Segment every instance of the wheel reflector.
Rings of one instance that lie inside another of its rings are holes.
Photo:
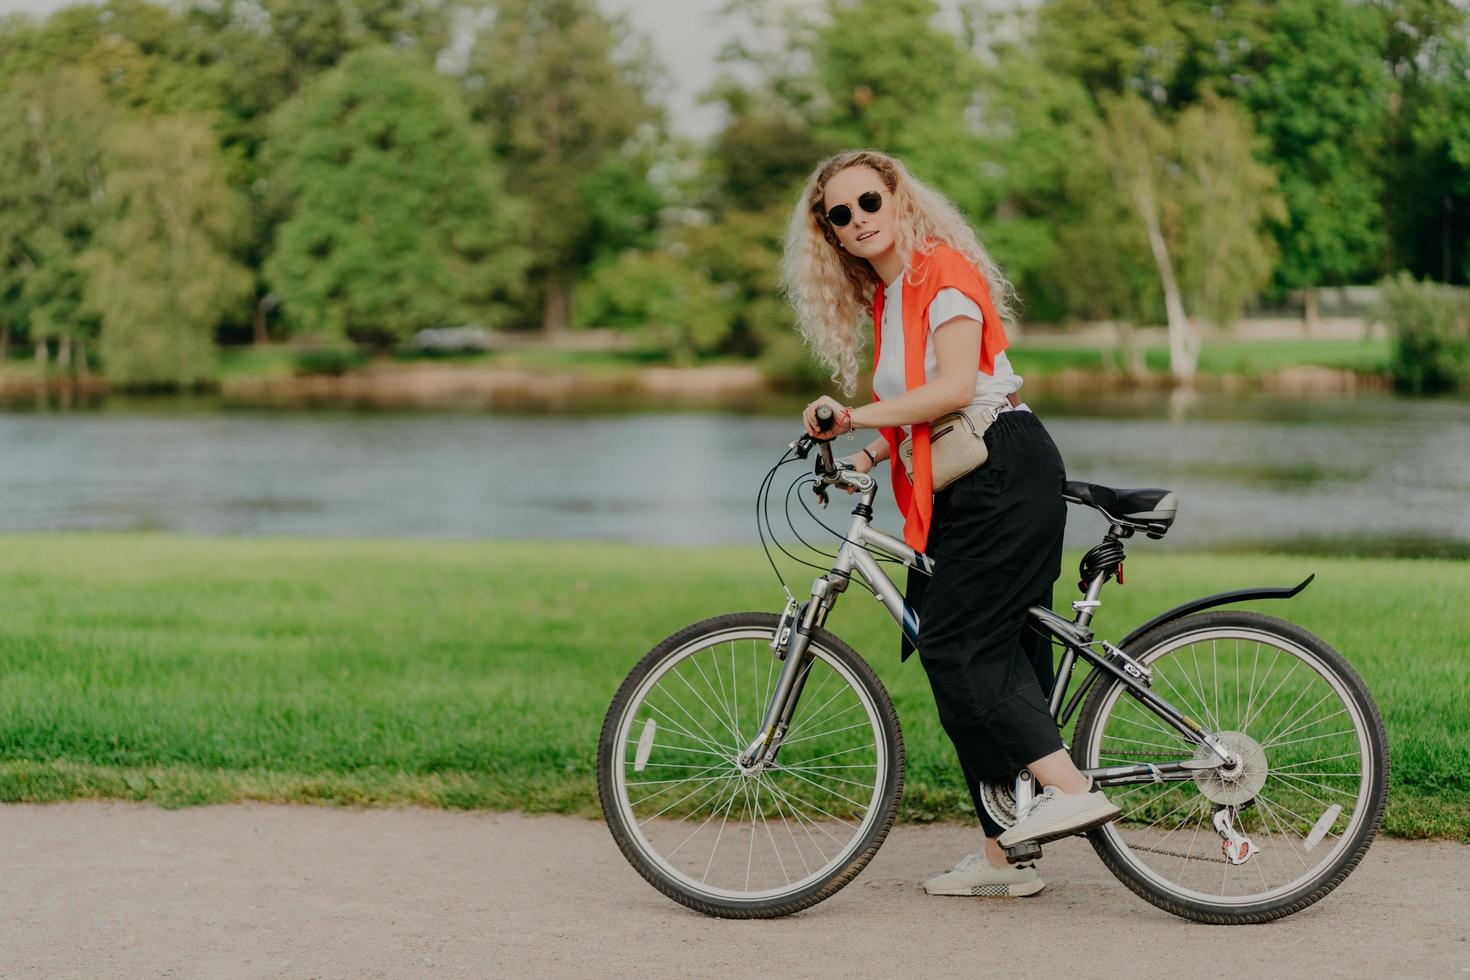
[[[634,770],[640,772],[644,770],[652,747],[656,731],[656,724],[654,718],[648,718],[638,741],[635,758]]]
[[[1311,850],[1321,841],[1342,811],[1342,807],[1337,804],[1333,804],[1325,811],[1313,827],[1304,843],[1304,849]]]

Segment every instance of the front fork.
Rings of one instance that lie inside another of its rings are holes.
[[[737,761],[742,770],[764,769],[772,765],[790,723],[807,677],[811,656],[807,653],[813,631],[821,627],[837,595],[846,589],[847,578],[834,575],[823,575],[814,582],[810,599],[798,607],[794,597],[788,600],[772,644],[773,655],[782,660],[783,665],[759,730]]]

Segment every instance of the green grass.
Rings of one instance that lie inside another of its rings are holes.
[[[1345,369],[1363,373],[1387,372],[1392,346],[1388,340],[1299,339],[1276,341],[1248,341],[1232,338],[1207,339],[1202,349],[1198,369],[1204,375],[1240,375],[1253,378],[1294,366],[1317,366]],[[1052,337],[1035,343],[1020,342],[1008,354],[1014,368],[1021,375],[1044,375],[1066,370],[1097,372],[1105,368],[1103,352],[1097,348],[1068,344],[1064,338]],[[1167,347],[1149,347],[1145,353],[1145,364],[1150,372],[1165,375],[1169,372],[1169,353]],[[1117,362],[1110,351],[1109,358]]]
[[[266,378],[287,377],[293,376],[296,352],[287,345],[238,345],[219,348],[219,375],[221,382],[237,378],[258,377]]]
[[[1360,372],[1387,372],[1391,348],[1388,340],[1298,339],[1279,341],[1245,341],[1226,337],[1208,339],[1202,351],[1198,370],[1205,375],[1233,374],[1253,377],[1292,366],[1309,365],[1342,368]],[[388,357],[395,361],[509,367],[540,371],[576,371],[594,374],[615,374],[651,364],[673,363],[668,353],[650,346],[618,351],[596,351],[535,347],[527,347],[502,352],[426,355],[405,351]],[[1023,375],[1045,375],[1068,369],[1100,373],[1105,367],[1104,354],[1099,348],[1082,346],[1056,336],[1032,342],[1021,341],[1010,354],[1014,368]],[[287,345],[221,347],[220,379],[290,376],[294,371],[297,354]],[[1166,346],[1147,349],[1145,360],[1149,371],[1162,375],[1169,373],[1169,355]],[[699,363],[750,363],[737,358],[705,358]]]
[[[7,668],[0,700],[0,801],[131,798],[172,806],[243,799],[596,812],[593,760],[603,714],[624,673],[659,639],[690,621],[730,610],[778,608],[780,595],[758,549],[646,549],[610,544],[365,542],[66,535],[0,538],[0,656]],[[1470,838],[1470,622],[1461,603],[1470,590],[1470,568],[1462,562],[1245,555],[1153,556],[1139,543],[1128,563],[1128,585],[1110,590],[1098,627],[1110,637],[1176,601],[1214,590],[1319,577],[1299,599],[1259,607],[1289,616],[1333,642],[1365,676],[1384,713],[1392,744],[1394,785],[1386,826],[1390,834]],[[918,660],[898,663],[896,630],[872,601],[855,594],[835,611],[830,625],[873,662],[898,703],[909,755],[905,819],[967,818],[969,805]]]

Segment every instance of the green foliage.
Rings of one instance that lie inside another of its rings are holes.
[[[466,74],[466,93],[475,119],[485,125],[493,153],[506,164],[508,188],[531,203],[532,217],[527,236],[533,255],[536,285],[528,298],[542,305],[542,326],[553,331],[564,325],[572,307],[571,288],[582,268],[606,252],[594,238],[595,228],[622,228],[651,216],[644,191],[611,189],[616,182],[643,184],[652,157],[648,144],[657,140],[662,115],[647,99],[655,80],[645,73],[654,60],[648,50],[630,50],[626,20],[605,18],[592,0],[497,0],[492,23],[475,37]],[[587,208],[588,194],[598,193],[598,210]],[[632,217],[617,215],[619,201],[634,212]]]
[[[292,370],[297,376],[341,376],[366,363],[366,358],[356,347],[340,344],[308,346],[295,351],[292,357]]]
[[[1286,207],[1276,191],[1277,177],[1270,167],[1259,162],[1256,139],[1248,116],[1229,102],[1209,96],[1181,112],[1175,126],[1179,182],[1175,220],[1180,283],[1189,311],[1222,330],[1232,327],[1248,303],[1269,281],[1278,251],[1266,230],[1268,223],[1286,218]]]
[[[727,125],[716,135],[713,148],[706,160],[704,204],[716,215],[730,211],[753,212],[772,212],[778,225],[798,196],[804,181],[819,160],[840,149],[836,140],[821,138],[815,130],[790,111],[755,107],[733,112]]]
[[[1403,390],[1416,393],[1433,393],[1470,387],[1470,289],[1451,287],[1426,281],[1418,282],[1406,271],[1380,282],[1380,304],[1373,314],[1374,319],[1389,326],[1393,339],[1391,369],[1396,386]]]
[[[79,70],[63,70],[44,75],[21,75],[11,78],[7,89],[0,92],[0,183],[0,296],[8,297],[8,316],[33,339],[67,336],[81,341],[96,336],[97,316],[83,308],[84,273],[79,260],[104,219],[102,175],[103,137],[115,116],[96,85]]]
[[[715,352],[727,339],[735,316],[728,292],[666,252],[628,252],[594,269],[584,284],[575,319],[576,325],[628,328],[650,328],[667,336],[671,349],[686,357]]]
[[[227,185],[216,143],[205,125],[181,116],[130,123],[110,133],[106,164],[106,196],[112,213],[81,261],[88,274],[84,304],[102,323],[101,350],[111,382],[121,385],[189,385],[214,378],[216,358],[212,327],[231,306],[243,302],[250,289],[250,274],[231,257],[243,234],[243,208]]]
[[[1244,54],[1252,50],[1260,37],[1250,15],[1255,6],[1252,2],[1204,0],[1048,0],[1037,9],[1034,49],[1041,63],[1051,71],[1079,80],[1094,96],[1135,94],[1158,106],[1181,108],[1195,101],[1237,71]]]
[[[1385,184],[1385,220],[1390,241],[1383,268],[1404,268],[1418,275],[1431,275],[1445,282],[1466,281],[1470,274],[1461,264],[1470,258],[1470,130],[1470,74],[1470,35],[1467,31],[1467,9],[1455,0],[1377,0],[1369,5],[1379,19],[1378,37],[1383,48],[1383,58],[1393,80],[1382,146],[1381,170]],[[1453,149],[1457,133],[1465,152],[1457,155]]]
[[[1249,67],[1234,76],[1241,97],[1266,142],[1265,154],[1279,174],[1286,210],[1272,225],[1281,252],[1274,273],[1279,289],[1356,281],[1377,271],[1384,244],[1383,187],[1379,158],[1388,115],[1391,78],[1381,56],[1376,17],[1367,6],[1338,0],[1283,0],[1271,4]]]
[[[282,107],[274,121],[268,156],[285,215],[264,271],[284,305],[293,332],[381,343],[403,343],[421,328],[475,321],[494,326],[505,322],[529,258],[519,243],[526,232],[524,205],[505,192],[499,169],[492,164],[452,85],[413,54],[380,48],[353,53]]]
[[[828,0],[829,21],[815,35],[810,53],[816,75],[829,105],[820,129],[832,142],[851,147],[874,147],[900,156],[918,177],[942,190],[973,215],[982,197],[980,183],[981,142],[966,117],[979,77],[979,65],[952,33],[934,24],[940,8],[933,0]]]
[[[1103,290],[1089,305],[1102,306],[1123,321],[1142,306],[1139,290],[1145,254],[1151,261],[1169,326],[1172,374],[1186,384],[1194,375],[1200,348],[1190,313],[1222,327],[1230,326],[1269,276],[1273,251],[1263,223],[1281,212],[1271,171],[1252,157],[1254,141],[1247,118],[1229,104],[1210,95],[1168,121],[1142,98],[1104,96],[1101,117],[1089,125],[1093,145],[1108,177],[1100,184],[1076,186],[1075,194],[1095,196],[1083,209],[1087,224],[1066,238],[1070,247],[1101,248],[1096,260],[1112,267],[1087,274]]]

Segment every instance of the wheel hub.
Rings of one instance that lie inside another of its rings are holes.
[[[1266,782],[1268,767],[1265,752],[1259,743],[1243,732],[1227,731],[1216,734],[1216,740],[1233,754],[1236,760],[1233,766],[1208,769],[1197,772],[1193,778],[1201,793],[1213,802],[1233,806],[1240,806],[1254,798]],[[1214,753],[1207,747],[1201,746],[1194,756],[1197,761],[1207,761],[1215,759]]]

